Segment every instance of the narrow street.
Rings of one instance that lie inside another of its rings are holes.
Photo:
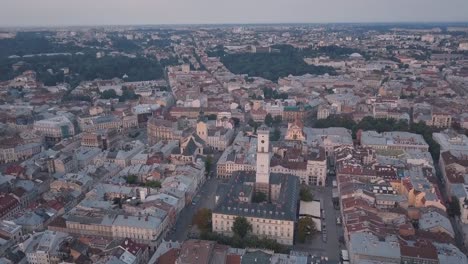
[[[340,226],[337,225],[336,220],[339,215],[339,211],[334,208],[332,198],[332,186],[321,187],[311,186],[311,189],[314,196],[314,200],[320,200],[322,212],[322,231],[317,233],[304,244],[298,244],[294,245],[293,250],[298,251],[306,252],[312,256],[319,259],[322,257],[328,257],[328,263],[339,263],[340,257],[340,245],[339,238],[341,230]]]
[[[215,204],[215,195],[219,182],[220,181],[214,178],[209,178],[204,184],[201,188],[199,192],[194,199],[199,201],[194,204],[188,204],[181,212],[178,217],[176,224],[175,224],[173,232],[168,235],[167,239],[174,241],[181,241],[185,240],[188,236],[190,228],[192,224],[192,219],[197,210],[201,208],[206,208],[213,209]]]

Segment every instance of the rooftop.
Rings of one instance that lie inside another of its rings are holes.
[[[255,181],[255,172],[249,172],[242,171],[238,172],[235,172],[227,184],[220,185],[225,191],[221,194],[217,205],[213,212],[214,213],[243,216],[252,216],[262,218],[295,221],[296,219],[297,205],[297,198],[299,194],[299,181],[297,177],[289,175],[272,173],[270,176],[270,184],[280,185],[281,189],[279,197],[276,202],[268,203],[254,203],[244,202],[239,200],[239,192],[244,189],[244,185],[252,185]]]
[[[381,239],[373,234],[361,232],[356,232],[350,234],[350,248],[351,254],[356,254],[368,256],[373,257],[379,257],[393,259],[400,259],[400,250],[398,241],[396,236],[388,236],[384,239]]]

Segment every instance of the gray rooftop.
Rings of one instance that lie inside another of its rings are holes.
[[[244,189],[243,185],[247,184],[251,184],[255,182],[255,172],[247,172],[243,171],[235,173],[227,184],[220,185],[223,190],[223,194],[220,196],[218,204],[213,213],[218,213],[242,216],[249,216],[274,219],[295,221],[297,218],[297,203],[299,192],[299,181],[297,177],[285,174],[270,174],[270,184],[281,184],[281,189],[278,201],[270,203],[253,203],[238,201],[239,191]]]
[[[357,254],[372,257],[378,257],[390,259],[395,259],[400,260],[400,250],[398,241],[397,237],[393,236],[388,236],[384,239],[380,239],[374,235],[369,233],[359,232],[350,234],[350,253],[353,255]]]

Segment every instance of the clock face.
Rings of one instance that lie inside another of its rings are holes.
[[[261,140],[261,143],[265,143],[265,141],[263,140]]]

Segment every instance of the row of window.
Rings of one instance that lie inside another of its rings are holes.
[[[248,218],[249,222],[269,223],[272,224],[285,224],[285,221],[281,220],[275,220],[267,219],[269,220],[257,218]],[[217,222],[216,218],[226,219],[230,220],[228,219],[236,220],[234,219],[238,216],[224,215],[220,215],[216,214],[214,215],[215,221],[216,224]],[[223,222],[225,221],[221,221],[221,224],[225,223]],[[227,224],[230,221],[226,221]]]

